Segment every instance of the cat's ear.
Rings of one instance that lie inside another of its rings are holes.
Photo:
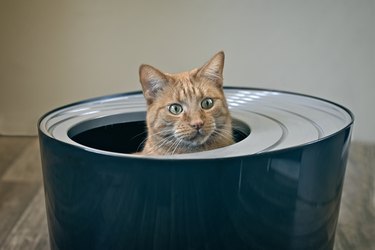
[[[139,73],[140,81],[146,101],[147,100],[148,104],[152,103],[153,101],[156,97],[159,91],[163,89],[168,82],[168,80],[167,76],[157,69],[149,65],[142,64],[139,69]]]
[[[198,77],[204,77],[222,86],[223,82],[223,74],[224,62],[225,56],[223,51],[221,51],[216,54],[203,66],[199,69],[196,75]]]

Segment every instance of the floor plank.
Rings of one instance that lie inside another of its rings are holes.
[[[49,248],[47,222],[45,214],[44,201],[44,192],[42,186],[36,195],[22,215],[14,226],[12,230],[8,236],[4,241],[1,250],[20,250],[24,249],[35,250],[48,250]]]
[[[12,162],[16,160],[18,156],[24,149],[27,146],[32,142],[35,141],[35,137],[16,137],[0,136],[0,178],[3,174],[8,168]]]
[[[40,185],[33,183],[26,183],[4,182],[0,182],[0,247],[5,239],[11,231],[18,221],[25,210],[30,204],[36,193]]]
[[[21,153],[12,163],[5,173],[3,175],[1,179],[4,181],[25,182],[34,182],[41,183],[42,179],[41,164],[39,149],[39,145],[37,140],[34,140],[28,144]]]
[[[335,250],[362,249],[375,249],[375,242],[374,238],[375,232],[375,198],[374,194],[375,188],[375,146],[357,143],[353,143],[350,151],[342,197],[338,226],[336,232],[336,239]]]

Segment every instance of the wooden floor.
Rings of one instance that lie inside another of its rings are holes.
[[[44,196],[38,142],[36,137],[0,137],[0,250],[17,249],[31,250],[36,249],[49,249],[47,225],[44,202]],[[351,148],[345,181],[340,214],[336,235],[335,250],[368,250],[375,249],[375,145],[369,145],[353,142]]]

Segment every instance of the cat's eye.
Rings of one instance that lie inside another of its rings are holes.
[[[169,112],[175,115],[176,115],[180,114],[183,110],[182,106],[179,104],[173,104],[169,106]]]
[[[209,109],[213,107],[214,103],[213,99],[211,98],[208,98],[204,99],[201,103],[201,107],[204,109]]]

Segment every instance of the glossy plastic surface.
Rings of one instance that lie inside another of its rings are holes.
[[[284,149],[232,157],[222,157],[202,159],[170,159],[127,156],[123,154],[105,154],[56,139],[39,130],[50,242],[52,249],[162,249],[231,249],[332,249],[339,211],[341,195],[352,128],[352,123],[342,129],[322,139]],[[123,144],[122,138],[116,135],[115,129],[109,129],[108,134],[112,142],[104,149],[109,151],[117,145]],[[95,132],[91,137],[95,142]]]
[[[44,179],[51,245],[52,249],[266,249],[332,249],[337,221],[350,137],[350,127],[335,136],[321,142],[290,150],[230,159],[190,160],[154,160],[106,156],[76,148],[41,135],[41,145]]]

